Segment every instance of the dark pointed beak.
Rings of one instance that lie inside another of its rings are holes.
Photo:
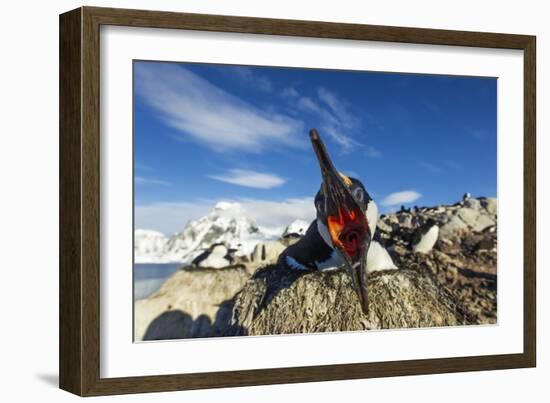
[[[325,203],[324,209],[327,219],[327,224],[332,242],[336,250],[342,255],[349,273],[352,279],[364,313],[368,312],[367,272],[366,261],[367,253],[371,240],[371,236],[366,217],[360,206],[353,197],[348,187],[351,183],[346,184],[349,179],[341,174],[336,170],[316,129],[310,129],[310,138],[319,163],[323,180],[322,187]]]

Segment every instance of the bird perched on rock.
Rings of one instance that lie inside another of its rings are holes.
[[[433,219],[430,219],[416,231],[413,237],[412,244],[412,248],[414,252],[419,253],[429,253],[437,242],[439,234],[439,227]]]
[[[364,312],[368,311],[367,271],[386,269],[395,269],[391,258],[385,249],[373,239],[378,217],[378,208],[364,186],[358,179],[348,177],[336,170],[317,131],[313,128],[310,132],[310,138],[319,163],[323,181],[314,201],[317,214],[304,235],[298,242],[285,249],[279,256],[278,265],[285,268],[295,270],[325,270],[345,266],[352,279]]]

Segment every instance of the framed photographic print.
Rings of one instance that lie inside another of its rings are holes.
[[[535,282],[535,36],[83,7],[60,15],[60,387],[81,396],[531,367],[536,365]]]

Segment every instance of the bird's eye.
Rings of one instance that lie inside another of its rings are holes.
[[[359,202],[363,202],[364,197],[364,193],[362,189],[360,188],[355,188],[352,192],[352,194],[355,200]]]

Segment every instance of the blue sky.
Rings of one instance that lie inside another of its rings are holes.
[[[261,226],[270,226],[299,217],[310,219],[313,213],[311,199],[320,186],[320,172],[307,135],[311,126],[318,129],[338,169],[362,181],[383,212],[398,209],[401,204],[425,206],[457,202],[466,191],[476,196],[496,196],[496,78],[487,78],[280,68],[147,62],[143,61],[134,64],[135,228],[150,228],[169,234],[182,229],[187,220],[200,217],[209,211],[217,201],[231,200],[243,203]]]

